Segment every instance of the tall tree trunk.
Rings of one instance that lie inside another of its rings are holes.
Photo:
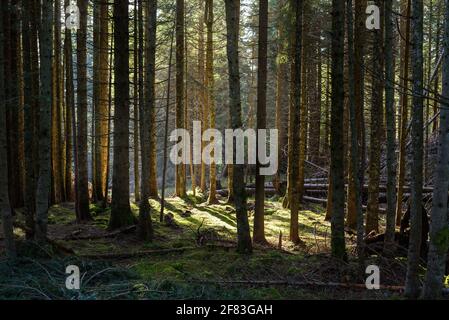
[[[356,82],[355,80],[357,73],[355,72],[356,58],[354,46],[354,28],[353,5],[352,0],[348,0],[346,4],[347,15],[348,63],[348,77],[349,99],[348,98],[350,118],[350,165],[352,169],[349,173],[349,180],[353,182],[353,189],[355,205],[354,209],[355,225],[357,228],[357,253],[360,259],[363,257],[363,225],[364,223],[363,218],[361,192],[360,177],[361,174],[359,156],[359,125],[357,124],[356,93]]]
[[[176,0],[176,128],[180,129],[184,127],[184,107],[185,109],[184,100],[184,7],[185,5],[184,0]],[[176,196],[183,198],[186,196],[185,169],[185,163],[176,164]]]
[[[139,111],[140,107],[139,102],[139,81],[138,70],[144,67],[139,64],[139,51],[141,47],[138,44],[143,34],[139,33],[139,29],[138,27],[139,23],[138,4],[137,0],[134,0],[134,22],[133,57],[133,128],[133,156],[134,190],[134,199],[136,203],[140,201],[140,197],[141,189],[140,191],[139,157],[139,118],[141,115]]]
[[[394,84],[395,80],[394,67],[394,56],[393,52],[394,40],[394,36],[393,32],[394,28],[392,0],[387,0],[384,2],[385,32],[385,100],[386,118],[387,138],[387,211],[386,226],[385,249],[391,248],[394,242],[396,209],[396,168],[397,164],[396,157],[396,125],[394,103]]]
[[[396,220],[396,224],[399,225],[402,217],[402,208],[406,170],[406,155],[407,133],[408,111],[409,79],[408,81],[409,74],[410,40],[411,7],[411,0],[403,0],[401,8],[403,12],[406,11],[406,20],[402,26],[403,34],[405,33],[405,38],[401,44],[402,66],[401,72],[402,80],[402,91],[400,105],[401,103],[401,119],[399,133],[400,140],[399,153],[398,185],[397,190]]]
[[[215,127],[216,112],[215,107],[214,81],[213,70],[213,61],[214,57],[213,52],[213,24],[214,20],[213,7],[213,0],[206,0],[206,13],[205,18],[207,34],[206,49],[206,72],[207,108],[208,108],[210,117],[209,122],[209,128],[214,129]],[[215,151],[211,154],[210,175],[210,182],[208,202],[210,204],[218,203],[216,196],[216,184],[217,186],[216,174]]]
[[[349,162],[348,174],[349,172],[348,182],[347,218],[346,222],[348,227],[353,229],[357,228],[357,224],[358,218],[357,213],[364,215],[357,210],[356,184],[363,185],[363,166],[362,159],[364,134],[363,136],[364,108],[364,73],[363,69],[364,63],[364,49],[366,29],[364,12],[366,8],[366,0],[354,0],[354,14],[354,62],[353,68],[354,74],[354,93],[355,115],[355,121],[357,133],[357,143],[359,148],[357,161],[359,168],[353,166],[352,161]],[[358,174],[354,171],[360,170]],[[352,154],[349,155],[352,159]]]
[[[205,15],[200,14],[198,25],[198,66],[199,88],[199,96],[201,116],[202,128],[202,134],[208,128],[209,122],[209,115],[206,103],[206,95],[204,87],[205,85],[205,61],[204,38],[204,19]],[[206,165],[203,160],[201,163],[200,180],[200,189],[203,194],[206,192]],[[199,3],[200,8],[205,8],[204,0],[200,0]],[[203,140],[201,147],[203,152],[205,147],[205,143]]]
[[[61,79],[61,11],[60,0],[55,0],[54,5],[54,58],[52,66],[52,134],[51,132],[52,139],[52,198],[54,203],[59,203],[65,200],[64,197],[65,192],[63,183],[64,179],[63,172],[64,168],[63,161],[62,134],[62,112]]]
[[[331,237],[332,255],[339,259],[346,259],[345,237],[344,230],[344,218],[345,214],[344,205],[344,195],[345,191],[344,178],[344,156],[342,152],[343,148],[343,128],[344,106],[344,89],[342,84],[344,80],[344,25],[345,5],[344,1],[338,0],[332,0],[332,99],[331,122],[331,168],[332,200]]]
[[[144,105],[140,105],[140,137],[141,159],[141,195],[139,223],[140,227],[140,237],[145,240],[151,240],[153,236],[153,231],[150,213],[150,206],[149,202],[150,192],[150,172],[151,168],[150,157],[151,148],[150,143],[150,125],[151,121],[150,110],[155,108],[155,56],[156,52],[157,0],[152,0],[147,2],[147,15],[148,20],[146,30],[146,42],[147,62],[145,71],[147,84],[145,95],[146,97]],[[144,1],[139,0],[139,11]],[[143,36],[142,32],[140,35]]]
[[[230,99],[229,103],[230,109],[232,130],[242,129],[242,118],[240,84],[239,61],[238,53],[239,39],[240,0],[225,0],[227,39],[227,49],[229,76],[229,89]],[[233,176],[234,202],[236,211],[237,223],[237,251],[240,253],[252,253],[252,245],[249,226],[247,208],[247,198],[244,177],[243,165],[234,165]],[[233,142],[234,152],[236,149],[235,141]]]
[[[167,83],[166,97],[166,101],[164,131],[163,159],[163,170],[161,192],[161,198],[160,205],[161,209],[159,219],[162,223],[164,218],[165,198],[165,190],[166,178],[168,151],[168,136],[170,108],[171,79],[172,73],[173,44],[175,35],[176,22],[173,27],[171,38],[170,50],[169,55]]]
[[[372,231],[379,232],[379,196],[381,149],[381,134],[383,119],[383,77],[383,59],[382,54],[383,32],[383,25],[380,30],[372,30],[373,39],[372,54],[372,95],[371,99],[370,146],[369,173],[368,197],[367,208],[366,231],[367,234]],[[380,0],[375,2],[380,9],[382,7]]]
[[[257,131],[266,129],[267,81],[267,63],[268,29],[268,0],[261,0],[259,3],[259,32],[258,55],[257,101]],[[259,133],[256,137],[257,162],[256,164],[255,207],[254,220],[253,237],[253,241],[259,243],[265,243],[264,217],[265,185],[265,177],[259,173],[262,166],[259,160],[260,149],[260,144],[264,144],[267,142],[259,140]]]
[[[8,257],[12,258],[16,258],[16,249],[14,240],[13,225],[13,219],[9,200],[8,187],[8,166],[7,157],[8,153],[7,146],[6,117],[5,90],[5,85],[4,78],[5,80],[4,65],[4,34],[3,11],[0,15],[0,181],[3,181],[0,185],[0,212],[2,220],[2,224],[5,241],[5,246]]]
[[[39,34],[40,42],[40,93],[39,132],[39,173],[36,194],[36,231],[35,236],[37,241],[42,242],[46,242],[50,190],[51,192],[51,138],[50,134],[51,130],[51,114],[52,98],[51,94],[52,74],[51,70],[52,64],[52,22],[53,10],[52,1],[48,0],[43,0],[42,5],[42,20]]]
[[[74,115],[73,111],[75,107],[74,87],[73,78],[72,41],[72,36],[70,28],[65,29],[64,49],[65,83],[66,92],[65,95],[65,141],[66,145],[65,152],[65,179],[64,183],[65,197],[67,201],[74,201],[74,195],[72,183],[72,176],[73,178],[72,169],[73,151],[72,149],[74,144],[72,143],[73,135],[72,124]],[[64,0],[64,7],[68,6],[70,2],[69,0]]]
[[[290,212],[290,232],[289,237],[292,242],[296,244],[300,242],[299,233],[299,223],[298,219],[299,207],[299,166],[300,158],[299,147],[300,141],[301,91],[301,73],[302,51],[302,17],[303,1],[298,1],[292,0],[290,3],[290,8],[295,16],[294,22],[292,24],[292,32],[290,42],[291,67],[290,94],[289,121],[289,148],[288,152],[289,156],[288,179],[287,189]]]
[[[288,81],[287,77],[288,71],[288,67],[286,55],[285,36],[285,23],[281,21],[282,15],[282,10],[285,4],[284,0],[277,2],[279,6],[278,11],[279,12],[277,33],[278,41],[277,61],[276,72],[276,128],[278,131],[278,163],[279,165],[278,170],[274,179],[274,184],[277,190],[281,190],[281,174],[284,173],[287,166],[287,160],[285,149],[288,145],[288,125],[288,99]]]
[[[449,232],[448,219],[447,214],[448,204],[447,200],[449,184],[449,1],[445,0],[445,14],[443,40],[443,46],[444,52],[442,66],[443,73],[442,80],[443,86],[441,96],[441,104],[438,152],[438,161],[435,173],[435,177],[431,218],[429,250],[427,264],[427,271],[425,281],[423,296],[426,299],[435,299],[441,297],[442,292],[448,246]]]
[[[24,193],[25,211],[26,223],[28,230],[25,237],[29,240],[34,239],[34,227],[36,180],[35,162],[37,161],[34,152],[34,146],[38,141],[35,135],[36,121],[34,107],[33,103],[34,99],[32,95],[27,93],[33,93],[32,73],[31,30],[31,19],[32,5],[31,0],[24,0],[22,3],[23,12],[22,19],[22,38],[23,60],[24,90],[27,94],[24,95],[24,140],[25,168],[25,186]]]
[[[113,169],[111,216],[109,223],[109,229],[115,229],[120,228],[134,223],[134,217],[130,209],[129,194],[129,121],[130,116],[129,111],[129,41],[128,18],[128,0],[116,0],[113,5],[114,27],[114,41],[115,45],[114,50],[115,59],[114,70],[115,77],[114,86],[115,101],[114,124]]]
[[[149,100],[150,104],[149,115],[149,125],[150,139],[149,144],[150,148],[148,158],[149,156],[150,168],[149,179],[150,183],[149,188],[149,195],[151,198],[158,199],[157,172],[157,149],[156,114],[156,106],[155,102],[151,102],[150,98],[145,98],[144,91],[144,77],[142,72],[143,68],[140,68],[139,83],[140,99]],[[151,60],[154,65],[156,64],[155,59],[155,53],[146,52],[147,60],[146,58],[147,64]],[[146,77],[145,82],[147,88],[148,85],[150,90],[156,90],[151,88],[151,86],[155,87],[155,80],[152,84]],[[140,65],[143,65],[143,56],[142,52],[139,52],[139,57]],[[144,16],[139,22],[139,29],[143,28],[143,24]],[[139,37],[141,47],[143,47],[143,37]],[[151,9],[155,9],[158,5],[156,0]],[[146,16],[147,21],[150,14],[154,14],[154,12],[147,13]],[[152,33],[151,33],[145,37],[153,37]],[[154,26],[152,27],[156,28],[156,21],[154,21]],[[152,100],[156,100],[154,96]],[[154,45],[156,47],[156,41]]]
[[[422,222],[422,217],[423,165],[423,109],[424,105],[423,90],[423,0],[412,0],[412,53],[411,57],[412,65],[413,94],[411,135],[412,139],[411,187],[410,212],[410,238],[408,254],[407,274],[406,278],[405,295],[410,298],[418,298],[420,287],[418,271],[420,261]]]
[[[23,188],[21,168],[22,158],[21,160],[19,123],[20,105],[20,55],[20,9],[18,0],[10,0],[3,4],[5,8],[5,19],[4,24],[5,46],[6,52],[4,69],[9,81],[5,81],[6,121],[8,150],[7,154],[8,158],[9,186],[8,185],[11,207],[18,208],[23,206]]]
[[[78,124],[77,127],[77,169],[77,199],[78,201],[76,206],[77,212],[77,220],[79,222],[91,219],[89,208],[88,174],[87,129],[87,50],[86,46],[87,36],[87,2],[82,0],[78,0],[78,5],[80,13],[80,28],[77,32],[77,104],[78,102],[77,115]]]
[[[95,139],[94,147],[95,170],[93,174],[93,180],[95,181],[93,193],[94,197],[97,201],[103,201],[105,196],[105,191],[108,151],[108,105],[108,79],[109,75],[108,64],[108,44],[109,40],[108,19],[108,3],[97,0],[98,12],[98,16],[97,27],[95,31],[98,35],[93,39],[97,39],[94,48],[97,52],[96,71],[96,87],[97,97],[94,97],[95,103],[94,135]]]

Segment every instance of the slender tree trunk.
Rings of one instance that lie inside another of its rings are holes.
[[[54,3],[54,58],[52,66],[52,130],[51,134],[52,138],[52,151],[51,155],[52,159],[52,203],[59,203],[65,200],[63,198],[64,193],[63,186],[63,182],[62,145],[62,100],[60,86],[61,78],[60,80],[61,58],[61,18],[60,1],[56,0]]]
[[[442,292],[448,246],[449,230],[447,212],[448,204],[447,200],[449,184],[449,1],[445,0],[445,17],[443,39],[443,46],[444,52],[442,66],[443,73],[442,80],[443,86],[441,96],[442,97],[440,117],[438,161],[435,173],[435,177],[431,218],[429,250],[427,264],[427,271],[425,281],[423,296],[426,299],[433,299],[440,298]]]
[[[347,226],[353,229],[357,228],[357,220],[358,222],[357,209],[356,184],[363,185],[363,166],[362,159],[364,134],[363,136],[364,108],[364,76],[363,72],[364,62],[364,48],[366,32],[365,19],[364,13],[366,6],[366,0],[354,0],[354,14],[355,18],[354,31],[354,90],[355,119],[357,134],[358,156],[357,160],[359,168],[353,166],[351,160],[349,163],[348,191],[347,212]],[[359,170],[358,174],[354,171]],[[352,154],[349,156],[352,158]],[[363,210],[361,214],[363,215]]]
[[[215,127],[216,114],[215,105],[214,83],[213,68],[213,61],[214,57],[213,52],[213,24],[214,20],[213,7],[214,5],[213,0],[206,0],[206,13],[205,18],[207,34],[206,49],[206,74],[207,106],[210,116],[208,128],[214,129]],[[211,155],[210,174],[210,182],[208,202],[210,204],[218,203],[216,196],[216,187],[217,183],[216,176],[216,165],[214,157],[215,157],[214,151]]]
[[[397,191],[396,220],[396,224],[399,225],[402,217],[402,207],[406,169],[406,155],[407,133],[408,111],[408,99],[409,91],[408,93],[409,84],[408,77],[409,77],[410,43],[411,4],[411,0],[403,0],[402,6],[403,12],[406,11],[406,20],[402,28],[405,34],[405,39],[401,45],[402,59],[403,59],[402,64],[402,92],[400,104],[401,104],[401,119],[399,135],[400,139],[399,156],[398,184]]]
[[[268,0],[261,0],[259,3],[259,36],[258,59],[257,99],[257,131],[266,129],[267,82],[267,63],[268,29]],[[259,161],[260,145],[267,142],[259,140],[259,133],[256,137],[257,162],[256,164],[255,207],[254,220],[253,237],[253,241],[257,243],[265,243],[264,217],[265,187],[265,177],[259,173],[262,166]]]
[[[87,2],[83,0],[78,0],[78,5],[80,13],[80,28],[77,32],[77,104],[78,102],[77,115],[78,124],[77,127],[77,159],[78,157],[77,175],[78,179],[77,184],[77,198],[78,202],[77,207],[77,218],[78,222],[86,221],[91,219],[89,208],[88,174],[87,129],[87,50],[86,46],[87,36]]]
[[[394,28],[393,11],[392,0],[387,0],[384,2],[385,32],[385,99],[386,117],[387,139],[387,211],[386,226],[385,249],[391,248],[394,242],[396,209],[396,169],[397,165],[396,156],[396,125],[394,103],[394,84],[395,80],[394,69],[394,56],[393,52],[394,40],[394,36],[393,32]]]
[[[134,182],[134,199],[136,203],[140,201],[140,192],[141,194],[140,185],[139,162],[139,117],[141,116],[138,96],[139,88],[139,81],[138,72],[139,68],[143,68],[143,66],[139,64],[139,54],[138,50],[140,49],[138,43],[143,34],[139,33],[138,24],[139,24],[138,11],[139,10],[137,0],[134,0],[134,27],[133,54],[133,117],[134,115],[133,124],[133,160]]]
[[[109,51],[109,63],[108,94],[108,102],[107,131],[107,138],[106,155],[105,172],[106,170],[105,179],[104,192],[103,207],[106,208],[109,200],[109,188],[110,172],[111,144],[112,112],[112,105],[113,99],[112,95],[113,77],[114,53],[113,55],[115,46],[114,41],[114,37],[111,37],[111,45]],[[114,25],[112,22],[111,27],[111,34],[114,34]]]
[[[159,219],[162,223],[164,218],[165,198],[165,190],[166,178],[168,151],[168,137],[169,121],[170,109],[169,111],[170,104],[171,82],[172,65],[173,49],[173,45],[175,34],[175,30],[176,24],[175,22],[171,37],[170,51],[169,55],[168,70],[167,82],[166,101],[165,115],[164,134],[163,159],[163,170],[161,192],[161,198],[160,207],[161,207]]]
[[[108,4],[100,0],[97,1],[98,10],[97,27],[95,30],[97,37],[93,37],[97,40],[94,47],[97,53],[96,68],[96,83],[95,83],[97,95],[95,98],[95,122],[94,137],[95,141],[94,146],[94,165],[95,169],[93,176],[95,182],[93,192],[94,198],[98,201],[104,201],[106,186],[106,178],[108,151],[108,134],[109,130],[108,125],[108,79],[109,75],[108,64],[108,44],[109,40],[108,19]]]
[[[359,127],[357,123],[356,96],[356,82],[355,63],[356,59],[354,45],[354,26],[353,7],[352,0],[348,0],[346,4],[347,15],[348,63],[348,77],[349,97],[348,101],[349,105],[350,121],[350,162],[352,169],[349,174],[349,179],[353,181],[353,188],[355,205],[354,214],[356,218],[357,236],[357,253],[359,258],[363,258],[364,251],[363,234],[363,218],[361,192],[361,185],[359,184],[361,171],[360,172],[359,149]]]
[[[115,45],[114,50],[115,59],[114,70],[115,77],[114,86],[115,101],[114,124],[113,169],[111,216],[109,223],[109,229],[115,229],[120,228],[134,223],[134,217],[130,209],[129,194],[129,120],[130,116],[129,111],[129,51],[128,4],[128,0],[116,0],[113,5],[114,13],[114,41]]]
[[[5,91],[4,72],[4,33],[3,12],[0,15],[0,181],[3,181],[0,185],[0,212],[2,219],[2,224],[5,241],[6,252],[8,257],[14,259],[16,256],[16,249],[14,240],[13,225],[13,219],[9,200],[8,187],[8,168],[7,157],[8,153],[7,146],[6,117]]]
[[[176,0],[176,128],[180,129],[184,127],[184,107],[185,109],[184,100],[184,7],[185,5],[184,0]],[[176,164],[176,196],[183,198],[186,196],[185,171],[185,164]]]
[[[150,145],[149,154],[150,170],[149,175],[149,179],[150,183],[149,188],[149,197],[154,199],[158,199],[157,172],[157,155],[156,116],[156,103],[150,100],[149,119],[149,126],[150,138],[149,147]],[[144,77],[142,73],[142,68],[140,68],[139,83],[139,91],[142,93],[144,92],[144,87],[149,86],[151,91],[156,89],[151,89],[151,86],[155,87],[155,81],[152,85],[146,77],[145,82],[146,86],[143,85]],[[156,64],[155,59],[155,53],[146,52],[146,56],[151,58],[154,65]],[[143,56],[142,52],[139,53],[140,66],[144,64],[143,60]],[[144,17],[139,21],[139,28],[142,28],[142,24]],[[145,98],[145,95],[141,94],[140,99],[144,99],[148,100],[150,98]],[[154,2],[152,9],[157,8],[157,1]],[[143,37],[140,37],[139,40],[141,43],[142,48],[143,46]],[[151,12],[146,14],[147,20],[149,15],[155,13]],[[145,37],[153,37],[152,33],[151,33]],[[156,22],[154,21],[154,26],[152,27],[156,28]],[[145,61],[149,62],[150,58]],[[156,41],[154,45],[156,47]],[[155,97],[152,98],[155,100]],[[149,30],[147,27],[147,31]]]
[[[50,159],[51,138],[50,134],[51,130],[51,114],[52,98],[51,94],[52,74],[51,70],[52,62],[52,22],[53,10],[52,1],[48,0],[43,0],[42,5],[42,21],[39,34],[40,38],[40,86],[39,139],[39,175],[37,184],[36,199],[36,231],[35,236],[37,241],[42,242],[46,242],[48,216],[49,202],[51,187],[51,157]]]
[[[229,84],[231,124],[233,130],[242,128],[242,121],[241,117],[242,113],[241,106],[240,81],[238,48],[239,44],[239,32],[240,4],[240,0],[225,0],[227,39],[227,49],[229,76]],[[243,165],[234,165],[233,175],[234,201],[237,219],[237,251],[240,253],[252,253],[252,245],[249,226],[247,208],[247,198],[244,177]],[[233,142],[234,154],[235,155],[236,146]]]
[[[285,40],[285,28],[284,23],[280,20],[277,32],[278,41],[278,45],[276,73],[276,128],[278,131],[278,161],[279,167],[274,179],[274,184],[277,190],[281,190],[281,174],[284,173],[287,166],[286,147],[288,147],[288,127],[288,101],[288,80],[287,82],[288,67],[286,55]],[[278,10],[280,17],[277,19],[281,20],[282,16],[282,10],[285,4],[285,1],[278,1],[279,6]]]
[[[369,171],[368,199],[367,206],[366,233],[368,234],[372,231],[379,232],[379,190],[380,180],[381,134],[383,119],[383,77],[383,59],[382,54],[383,32],[383,25],[380,30],[372,30],[373,38],[372,57],[372,84],[371,111],[370,134],[370,148]],[[382,7],[380,0],[375,2],[380,9]]]
[[[37,141],[35,134],[35,129],[36,123],[33,101],[34,97],[30,94],[24,94],[24,136],[25,172],[25,186],[24,193],[25,211],[26,223],[28,230],[25,237],[29,240],[34,239],[34,227],[36,180],[35,162],[34,145]],[[22,38],[23,60],[24,92],[33,93],[32,75],[31,44],[31,0],[24,0],[22,3],[23,12],[22,19]]]
[[[344,156],[342,152],[343,148],[343,127],[344,105],[344,90],[343,86],[344,76],[344,25],[345,5],[344,1],[338,0],[333,0],[332,3],[332,102],[331,121],[331,167],[332,201],[331,234],[332,255],[336,258],[346,260],[346,255],[344,225],[344,218],[345,214],[344,205],[344,195],[345,191],[344,178]]]
[[[289,152],[288,183],[287,188],[290,213],[290,233],[289,237],[292,242],[296,244],[300,242],[299,233],[299,223],[298,219],[299,207],[299,171],[300,153],[298,148],[300,141],[301,92],[301,88],[302,37],[302,17],[303,1],[298,1],[292,0],[290,3],[291,9],[295,16],[290,42],[291,66],[290,104],[289,117]]]
[[[209,122],[209,115],[206,103],[205,82],[205,69],[204,30],[204,15],[200,14],[198,29],[198,66],[199,88],[199,97],[201,114],[202,130],[202,134],[208,128]],[[200,176],[200,189],[203,194],[206,192],[206,165],[203,160],[201,163]],[[204,0],[200,0],[199,3],[200,8],[204,8]],[[202,145],[201,147],[203,152],[206,143],[202,140]]]
[[[147,17],[148,19],[146,31],[147,36],[146,41],[147,62],[145,71],[147,84],[145,95],[146,97],[144,105],[140,105],[140,131],[141,165],[141,195],[139,223],[140,227],[140,237],[145,240],[151,240],[153,237],[153,231],[150,213],[151,208],[149,203],[150,191],[150,172],[151,168],[150,155],[151,150],[150,141],[150,125],[151,121],[150,110],[155,108],[155,58],[156,52],[157,0],[152,0],[147,2]],[[143,2],[139,0],[139,11]]]
[[[412,65],[413,94],[411,135],[412,137],[412,145],[411,184],[410,217],[410,225],[411,227],[406,280],[405,295],[410,298],[418,298],[420,287],[418,271],[420,260],[422,223],[422,218],[423,164],[423,109],[424,105],[423,90],[423,0],[412,0],[412,53],[411,57]]]
[[[5,74],[7,77],[5,83],[6,120],[8,151],[7,155],[8,157],[9,187],[8,185],[10,200],[11,208],[18,208],[23,206],[23,186],[21,166],[22,161],[20,147],[20,123],[19,119],[21,111],[20,92],[20,30],[20,8],[18,0],[10,0],[3,3],[5,14],[4,20],[5,54]]]

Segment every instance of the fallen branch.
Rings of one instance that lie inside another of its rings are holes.
[[[182,253],[186,251],[205,248],[216,248],[227,249],[227,250],[235,248],[235,246],[216,245],[212,244],[207,245],[202,247],[196,246],[189,247],[175,248],[155,250],[151,250],[141,251],[126,253],[118,253],[96,254],[81,255],[78,257],[89,259],[115,260],[127,259],[131,258],[135,258],[154,255],[163,255],[173,253]]]
[[[267,286],[283,286],[306,287],[329,287],[342,288],[361,289],[365,290],[367,289],[365,284],[351,283],[322,282],[288,281],[270,281],[248,280],[232,280],[228,281],[224,280],[188,280],[191,282],[205,284],[232,285]],[[379,290],[404,291],[404,286],[400,286],[380,285]]]

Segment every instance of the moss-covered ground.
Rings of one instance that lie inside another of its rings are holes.
[[[2,255],[0,259],[0,299],[36,298],[41,299],[272,299],[390,299],[400,298],[400,292],[387,290],[372,291],[363,288],[335,286],[331,283],[364,284],[366,275],[363,268],[354,257],[354,236],[347,234],[349,262],[345,263],[333,260],[330,256],[330,223],[324,221],[324,209],[317,205],[304,206],[300,214],[300,234],[303,244],[296,246],[288,241],[289,211],[281,207],[281,200],[276,198],[268,199],[266,203],[265,228],[268,245],[264,246],[256,245],[252,255],[239,255],[234,249],[236,234],[235,210],[221,198],[218,205],[207,205],[202,194],[190,195],[187,199],[171,198],[167,200],[165,213],[173,218],[160,223],[158,218],[160,207],[159,201],[151,200],[153,225],[155,230],[155,236],[153,242],[141,242],[134,231],[120,233],[111,237],[102,237],[109,234],[108,227],[109,210],[95,205],[90,205],[94,221],[82,225],[76,224],[73,204],[67,203],[52,207],[49,216],[49,237],[62,246],[74,250],[73,254],[62,254],[23,240],[23,231],[15,229],[21,258],[14,264],[10,264]],[[380,257],[372,257],[365,261],[365,265],[373,263],[381,266],[381,282],[386,285],[399,285],[403,284],[405,265],[402,259],[386,260]],[[79,266],[82,278],[80,290],[74,291],[65,289],[65,267],[71,264]],[[252,220],[254,201],[249,200],[250,224]],[[138,208],[134,203],[131,210],[138,216]],[[16,215],[17,220],[23,219],[19,210]]]

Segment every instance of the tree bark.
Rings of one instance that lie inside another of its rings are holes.
[[[344,106],[344,86],[342,85],[344,80],[344,28],[345,2],[340,0],[332,0],[332,94],[331,125],[331,170],[332,198],[331,237],[332,255],[339,259],[346,260],[345,236],[344,231],[344,219],[345,215],[344,206],[344,195],[345,191],[344,178],[344,156],[342,152],[343,148],[343,128]]]
[[[181,129],[184,127],[184,107],[185,109],[184,100],[184,55],[184,7],[185,5],[184,0],[176,0],[176,128]],[[186,196],[185,169],[185,164],[176,164],[176,196],[183,198]]]
[[[438,161],[435,173],[435,177],[431,217],[430,236],[429,248],[425,281],[423,296],[426,299],[435,299],[440,298],[443,286],[443,280],[445,272],[446,259],[449,243],[449,232],[447,212],[448,204],[447,200],[449,184],[449,1],[445,0],[445,12],[443,40],[443,47],[444,51],[442,68],[443,72],[442,81],[443,84],[441,96],[440,122],[438,142]]]
[[[80,28],[77,32],[77,101],[78,105],[77,112],[77,159],[77,189],[77,221],[80,222],[90,220],[91,216],[89,210],[88,172],[87,129],[87,113],[88,109],[87,104],[87,50],[86,46],[87,38],[87,2],[83,0],[78,0],[78,5],[80,13]]]
[[[391,248],[394,242],[396,209],[396,168],[397,164],[396,155],[396,125],[394,103],[394,84],[395,80],[394,67],[394,56],[393,51],[394,43],[394,36],[393,32],[394,28],[392,0],[387,0],[384,2],[385,50],[385,100],[386,118],[387,138],[387,212],[385,238],[385,249]]]
[[[240,0],[225,0],[227,39],[227,51],[229,75],[229,91],[230,99],[229,103],[230,109],[232,129],[243,129],[241,115],[242,114],[241,105],[240,80],[238,48],[239,44],[239,32],[240,4]],[[252,253],[252,245],[247,210],[247,197],[245,187],[243,165],[234,165],[233,178],[234,201],[237,219],[237,251],[240,253]],[[233,146],[235,155],[236,146],[234,141]]]
[[[109,229],[118,229],[130,225],[134,223],[134,217],[130,209],[129,194],[129,98],[129,41],[128,18],[128,0],[116,0],[113,5],[114,25],[114,41],[115,45],[114,50],[115,59],[114,70],[115,78],[114,85],[115,101],[114,124],[113,169],[111,216],[109,223]]]
[[[16,256],[16,249],[14,240],[13,225],[13,219],[9,200],[8,187],[8,166],[7,157],[8,153],[7,146],[6,117],[5,91],[4,55],[4,35],[3,12],[0,15],[0,181],[3,181],[0,185],[0,211],[2,219],[2,224],[5,241],[6,252],[8,257],[14,259]]]
[[[39,174],[36,193],[36,230],[35,237],[38,242],[45,242],[47,234],[48,213],[51,187],[51,138],[50,134],[51,130],[51,114],[52,98],[51,94],[52,74],[51,70],[52,62],[52,20],[53,10],[52,1],[48,0],[43,0],[42,5],[42,21],[39,34],[40,42],[40,92],[39,133]]]
[[[410,212],[410,224],[411,228],[410,235],[405,293],[408,298],[416,298],[419,296],[420,286],[418,272],[420,261],[422,222],[422,217],[423,167],[423,109],[424,105],[423,90],[423,0],[412,0],[412,52],[411,56],[412,66],[412,75],[413,85],[412,90],[413,94],[411,135],[412,139],[411,187]]]
[[[268,34],[268,0],[261,0],[259,3],[259,36],[258,59],[257,99],[257,131],[266,129],[267,80],[267,56]],[[256,170],[256,182],[254,223],[253,234],[253,241],[257,243],[265,243],[264,217],[265,185],[265,177],[259,173],[262,166],[259,161],[260,145],[262,143],[267,143],[264,141],[259,141],[259,135],[257,135],[256,142],[257,157]]]

